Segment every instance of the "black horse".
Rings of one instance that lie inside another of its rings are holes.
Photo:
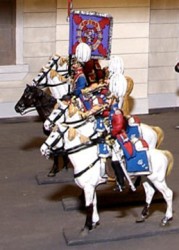
[[[45,121],[52,111],[54,107],[57,102],[57,100],[52,96],[40,89],[35,86],[33,86],[27,85],[21,97],[15,106],[15,111],[20,114],[23,115],[35,109],[36,109],[43,123]],[[54,176],[59,172],[58,161],[59,155],[54,153],[53,155],[54,161],[53,165],[51,169],[48,174],[49,178]],[[67,168],[68,160],[67,156],[64,153],[63,158],[63,168]],[[43,130],[45,134],[45,135],[49,135],[50,132],[45,130],[44,126],[43,125]]]

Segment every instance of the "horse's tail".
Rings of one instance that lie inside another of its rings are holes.
[[[157,136],[157,143],[156,148],[160,148],[159,147],[163,141],[164,139],[164,132],[160,127],[156,126],[152,126],[152,129],[156,132]]]
[[[129,96],[130,95],[132,91],[134,86],[134,82],[132,78],[128,76],[125,76],[125,77],[127,81],[127,86],[126,95]]]
[[[171,152],[167,150],[164,150],[164,153],[168,160],[168,164],[167,171],[166,175],[169,175],[170,174],[173,167],[174,162],[174,158]]]
[[[130,103],[130,99],[129,97],[132,91],[134,86],[134,82],[132,78],[128,76],[125,76],[127,82],[127,86],[126,93],[125,93],[123,102],[122,107],[123,112],[125,116],[129,115],[130,113],[130,108],[131,110]]]

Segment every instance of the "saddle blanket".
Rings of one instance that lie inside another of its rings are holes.
[[[150,162],[149,162],[147,153],[148,151],[148,146],[144,140],[142,139],[137,138],[133,138],[133,140],[129,140],[129,137],[125,138],[121,135],[122,136],[118,137],[117,142],[120,146],[122,149],[124,156],[125,159],[127,172],[132,175],[146,175],[151,173]]]
[[[151,170],[150,165],[148,159],[146,150],[142,151],[137,151],[135,155],[135,157],[127,158],[126,159],[126,166],[127,172],[131,175],[146,175],[151,173]]]

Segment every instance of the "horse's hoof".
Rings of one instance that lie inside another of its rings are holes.
[[[100,222],[98,221],[95,223],[93,223],[92,228],[92,229],[88,231],[91,231],[96,228],[100,225]]]
[[[56,175],[59,171],[60,170],[57,170],[51,169],[47,176],[50,177],[55,177]]]
[[[88,236],[89,232],[89,229],[86,227],[84,227],[80,232],[80,236],[84,237]]]
[[[142,216],[136,219],[136,223],[141,223],[145,222],[145,218],[147,217],[144,216]]]
[[[161,221],[160,225],[163,227],[168,226],[173,219],[173,217],[170,218],[164,217]]]
[[[52,172],[50,171],[47,176],[49,177],[53,177],[57,175],[55,174],[58,172]]]

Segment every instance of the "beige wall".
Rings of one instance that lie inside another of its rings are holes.
[[[178,106],[179,102],[178,93],[179,81],[177,80],[178,76],[174,70],[174,66],[179,58],[179,0],[151,0],[150,30],[150,38],[149,42],[150,46],[149,53],[149,77],[148,86],[149,108],[154,109],[152,108],[174,107]]]
[[[56,4],[56,0],[42,0],[44,1],[36,0],[17,0],[17,20],[18,20],[16,29],[17,37],[16,36],[17,46],[16,50],[18,53],[16,56],[16,65],[10,66],[6,66],[0,67],[0,117],[6,117],[19,116],[14,110],[14,105],[22,94],[26,84],[31,82],[32,80],[40,70],[43,65],[47,62],[49,57],[56,51]]]
[[[148,113],[149,109],[153,108],[178,106],[177,87],[177,75],[173,69],[178,57],[179,23],[179,0],[115,0],[111,1],[107,0],[99,1],[93,0],[89,1],[73,0],[73,9],[80,9],[112,14],[114,20],[112,42],[112,54],[119,55],[123,58],[125,67],[125,75],[131,76],[135,83],[134,89],[132,95],[134,101],[134,105],[132,113],[139,114]],[[30,83],[39,71],[42,66],[46,63],[49,57],[55,53],[62,55],[68,55],[68,50],[69,24],[66,20],[67,14],[67,0],[17,0],[18,13],[17,36],[18,41],[17,46],[18,54],[16,67],[0,67],[0,87],[1,91],[0,102],[0,117],[13,116],[17,116],[13,109],[13,106],[21,95],[26,83]]]
[[[29,65],[29,72],[30,74],[26,77],[26,81],[31,81],[32,79],[40,69],[48,60],[48,58],[56,52],[56,0],[44,0],[42,1],[38,0],[25,0],[24,3],[24,39],[23,37],[24,43],[24,62]]]

